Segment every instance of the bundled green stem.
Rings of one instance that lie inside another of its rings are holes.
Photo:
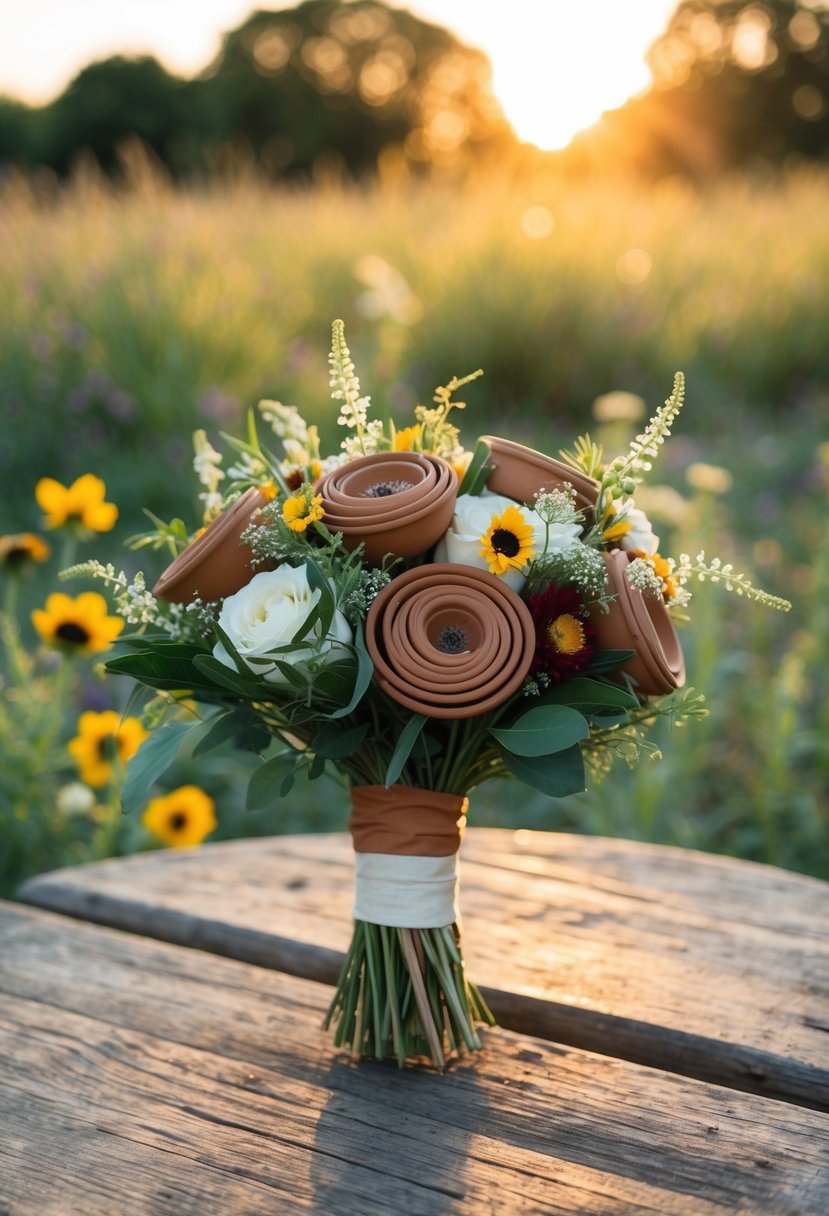
[[[410,1060],[426,1058],[442,1070],[451,1056],[482,1048],[475,1023],[494,1025],[494,1019],[475,985],[466,978],[457,926],[425,929],[394,928],[357,920],[334,997],[324,1022],[325,1029],[335,1025],[335,1045],[349,1047],[353,1053],[363,1058],[396,1059],[401,1069]]]

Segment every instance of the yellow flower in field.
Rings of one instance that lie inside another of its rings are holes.
[[[493,515],[488,531],[480,537],[482,545],[480,555],[486,559],[491,574],[502,575],[511,570],[522,571],[534,555],[533,538],[533,527],[527,521],[518,507],[510,506],[500,514]]]
[[[283,506],[282,515],[284,521],[291,530],[297,532],[304,532],[309,525],[322,519],[324,514],[321,495],[314,495],[310,486],[306,486],[286,500]]]
[[[169,793],[151,800],[142,817],[142,823],[147,830],[166,844],[175,847],[190,847],[200,844],[208,834],[216,828],[215,803],[204,791],[193,785],[184,785]]]
[[[393,450],[398,451],[414,451],[419,450],[419,446],[421,434],[421,428],[420,424],[417,424],[395,431],[394,438]]]
[[[278,494],[278,488],[272,479],[258,485],[258,489],[263,498],[268,502],[272,501]]]
[[[69,488],[52,478],[41,478],[35,489],[35,499],[46,515],[45,523],[48,528],[78,525],[93,532],[105,532],[112,529],[118,517],[118,510],[115,505],[104,501],[106,489],[104,481],[92,474],[83,474]]]
[[[137,718],[131,717],[122,718],[116,711],[108,710],[103,712],[88,711],[81,714],[78,723],[78,735],[68,743],[68,749],[78,765],[82,781],[94,789],[98,789],[110,783],[116,774],[116,764],[125,765],[135,754],[148,733]]]
[[[36,535],[27,532],[0,537],[0,564],[9,572],[19,570],[31,562],[45,562],[51,556],[51,550],[49,545]]]
[[[85,592],[74,599],[62,593],[51,593],[47,599],[45,609],[35,609],[31,615],[32,623],[44,642],[72,651],[87,654],[97,653],[107,650],[124,627],[124,619],[107,615],[107,603],[103,596],[95,592]]]

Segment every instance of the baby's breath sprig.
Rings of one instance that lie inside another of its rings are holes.
[[[200,483],[206,489],[198,496],[204,505],[204,522],[207,523],[219,513],[223,505],[222,496],[219,490],[219,484],[225,477],[225,472],[221,469],[222,455],[211,444],[204,429],[195,430],[193,437],[194,451],[193,467]]]
[[[701,551],[693,561],[688,554],[681,554],[673,574],[682,585],[695,577],[700,582],[722,583],[727,590],[776,610],[787,612],[791,609],[791,602],[785,598],[774,595],[754,586],[743,573],[735,571],[731,563],[723,563],[718,557],[706,562],[705,552]]]
[[[115,610],[132,625],[158,625],[163,618],[157,598],[146,588],[144,575],[140,571],[131,579],[123,570],[117,571],[112,563],[105,564],[93,559],[69,567],[60,571],[58,576],[62,581],[82,577],[92,578],[105,584],[111,590]]]

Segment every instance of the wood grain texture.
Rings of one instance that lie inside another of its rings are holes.
[[[767,867],[689,851],[625,841],[522,831],[485,829],[469,831],[462,850],[462,899],[465,951],[470,968],[502,1025],[541,1037],[824,1110],[829,1106],[829,884]],[[159,852],[46,874],[25,884],[20,898],[45,908],[332,983],[350,935],[353,862],[348,837],[337,834],[231,842],[191,851]]]
[[[309,981],[17,906],[0,904],[0,1211],[6,1216],[239,1216],[305,1211],[338,1216],[546,1213],[591,1216],[824,1216],[829,1195],[829,1116],[499,1030],[487,1032],[486,1051],[442,1076],[369,1063],[357,1065],[333,1051],[319,1024],[330,991]]]

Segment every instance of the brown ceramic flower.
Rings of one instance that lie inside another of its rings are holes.
[[[535,636],[531,614],[519,596],[493,575],[469,566],[438,563],[415,568],[394,579],[374,601],[366,622],[366,642],[375,666],[375,680],[391,699],[415,712],[438,718],[458,719],[476,716],[498,706],[515,693],[525,679],[533,659]]]
[[[329,473],[317,486],[323,502],[325,524],[331,531],[343,533],[343,542],[349,550],[364,542],[366,561],[378,564],[387,553],[406,558],[422,555],[439,540],[451,523],[458,486],[456,474],[445,462],[434,456],[403,452],[385,452],[360,458]]]
[[[174,603],[190,603],[198,596],[205,601],[214,601],[233,594],[247,584],[255,573],[250,563],[250,549],[240,541],[241,535],[267,501],[257,488],[251,487],[209,525],[163,572],[153,589],[153,594]]]
[[[624,573],[633,555],[618,549],[605,554],[610,593],[616,596],[607,614],[594,608],[590,618],[596,634],[596,644],[599,648],[633,650],[637,653],[619,669],[637,680],[636,692],[643,696],[667,694],[685,683],[685,667],[681,645],[672,620],[661,598],[645,594],[631,586]]]
[[[512,441],[484,435],[481,440],[489,446],[491,453],[489,463],[493,470],[487,480],[487,489],[531,506],[534,495],[540,491],[561,488],[568,481],[575,491],[576,507],[585,513],[586,520],[591,523],[600,488],[598,482],[564,463]]]

